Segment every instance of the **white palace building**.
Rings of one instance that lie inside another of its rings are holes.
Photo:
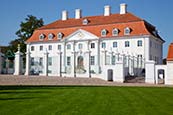
[[[104,14],[97,16],[93,16],[83,17],[81,9],[75,9],[75,18],[68,18],[68,11],[62,11],[62,17],[61,19],[49,24],[35,30],[33,34],[27,41],[26,66],[26,70],[25,75],[31,75],[36,74],[42,76],[50,76],[73,77],[98,78],[106,80],[111,80],[116,81],[123,82],[125,76],[141,76],[146,72],[145,66],[145,62],[152,60],[154,60],[155,64],[162,64],[162,48],[164,41],[159,35],[155,27],[146,21],[138,17],[131,13],[127,12],[127,4],[120,4],[120,12],[116,14],[111,13],[111,6],[104,6]],[[21,65],[16,65],[14,66],[18,67]]]

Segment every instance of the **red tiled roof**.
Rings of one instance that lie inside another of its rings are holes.
[[[167,58],[167,61],[173,61],[173,44],[172,42],[169,46]]]
[[[64,38],[76,31],[76,30],[81,29],[85,30],[101,38],[101,31],[102,29],[106,29],[108,32],[106,36],[106,38],[112,37],[112,30],[115,28],[119,29],[119,32],[118,37],[120,37],[124,36],[124,30],[127,26],[128,27],[132,29],[130,35],[127,36],[151,35],[152,35],[157,37],[161,39],[159,35],[155,34],[153,34],[153,31],[155,31],[155,27],[143,20],[137,17],[130,13],[125,13],[127,14],[113,14],[109,16],[97,16],[85,17],[78,19],[69,19],[64,21],[60,20],[54,22],[50,24],[44,26],[36,30],[35,31],[31,37],[31,38],[28,39],[27,42],[38,42],[39,40],[39,35],[43,33],[46,36],[44,40],[42,41],[44,42],[48,41],[48,37],[47,37],[49,33],[53,33],[56,36],[59,32],[63,33],[64,37],[63,35]],[[85,18],[86,19],[90,22],[86,25],[83,25],[82,22]],[[51,40],[53,41],[57,41],[57,36],[56,39]]]

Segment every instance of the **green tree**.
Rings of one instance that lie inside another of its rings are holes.
[[[21,22],[20,27],[20,28],[16,33],[16,34],[18,37],[17,39],[13,40],[9,43],[9,49],[13,51],[14,52],[18,51],[17,50],[17,46],[19,46],[16,44],[20,44],[21,50],[21,52],[25,53],[26,51],[26,45],[25,43],[27,39],[31,37],[35,29],[36,29],[44,25],[44,22],[42,18],[38,19],[34,16],[30,15],[27,15],[27,19],[26,17],[24,22]]]

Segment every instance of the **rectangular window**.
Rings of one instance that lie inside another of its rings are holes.
[[[106,43],[104,41],[102,44],[102,48],[106,48]]]
[[[91,43],[91,48],[95,48],[95,43]]]
[[[31,46],[31,51],[34,51],[34,46]]]
[[[142,40],[138,40],[137,42],[137,46],[140,47],[142,46]]]
[[[52,64],[52,57],[48,57],[48,65],[51,66]]]
[[[48,48],[50,50],[52,50],[52,45],[49,45]]]
[[[34,58],[31,58],[31,66],[34,66]]]
[[[61,50],[61,45],[58,45],[58,50]]]
[[[43,46],[40,46],[40,51],[43,51]]]
[[[67,66],[70,66],[71,64],[71,57],[67,57]]]
[[[113,42],[113,48],[117,47],[117,42]]]
[[[91,65],[95,65],[95,56],[91,56],[90,59],[90,63]]]
[[[69,43],[67,46],[67,49],[71,49],[71,45]]]
[[[125,47],[130,47],[130,45],[129,41],[125,41]]]
[[[112,65],[116,65],[115,64],[116,59],[115,56],[112,56]]]
[[[110,56],[108,54],[106,57],[106,65],[110,65]]]
[[[152,41],[150,41],[150,47],[152,47]]]
[[[79,44],[78,45],[78,49],[82,49],[83,45],[81,43]]]
[[[39,65],[42,66],[43,64],[43,58],[39,58]]]

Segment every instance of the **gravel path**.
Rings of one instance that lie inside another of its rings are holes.
[[[124,83],[110,82],[106,81],[96,78],[68,78],[56,77],[48,76],[50,77],[36,76],[22,76],[4,75],[0,75],[0,83],[1,87],[3,85],[78,85],[85,86],[83,85],[98,86],[138,86],[155,87],[165,87],[166,85],[161,84],[157,85],[153,84],[139,83]]]

